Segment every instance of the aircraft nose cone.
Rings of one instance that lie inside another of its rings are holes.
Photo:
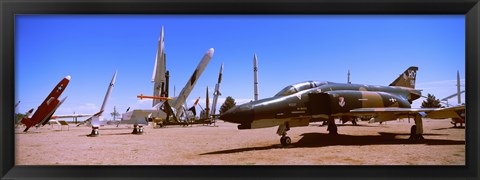
[[[220,116],[219,119],[229,122],[241,124],[246,122],[250,122],[253,121],[254,115],[253,109],[247,105],[242,105],[240,106],[231,108]]]

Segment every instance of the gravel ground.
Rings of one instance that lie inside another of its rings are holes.
[[[350,123],[338,125],[339,136],[329,136],[325,127],[318,123],[314,123],[309,126],[292,128],[288,133],[292,140],[292,144],[286,147],[280,145],[279,137],[276,133],[277,127],[248,130],[238,130],[235,124],[218,121],[215,127],[211,126],[195,125],[191,127],[171,126],[165,128],[155,129],[150,126],[146,127],[144,135],[133,135],[131,125],[107,126],[100,128],[100,137],[87,137],[91,130],[90,126],[76,127],[72,124],[69,128],[56,125],[32,129],[27,133],[22,133],[23,127],[16,128],[15,141],[15,165],[465,165],[465,128],[453,128],[448,119],[440,120],[424,119],[424,134],[425,140],[413,143],[408,140],[410,128],[415,122],[404,119],[397,121],[391,121],[383,124],[360,122],[358,126],[354,126]]]

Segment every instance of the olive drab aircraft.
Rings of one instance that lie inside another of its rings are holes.
[[[272,97],[250,102],[236,106],[221,115],[219,119],[230,122],[239,124],[237,129],[252,129],[278,126],[277,134],[281,136],[280,141],[282,145],[287,145],[291,143],[291,139],[287,136],[287,132],[291,127],[308,126],[310,122],[323,121],[327,121],[329,134],[333,135],[337,134],[337,127],[334,121],[335,117],[343,120],[350,120],[357,117],[371,117],[370,122],[380,122],[394,120],[401,118],[414,118],[416,124],[411,127],[410,140],[418,140],[423,139],[423,131],[422,114],[434,119],[453,118],[458,118],[459,114],[457,113],[459,109],[465,109],[465,106],[460,106],[445,108],[411,108],[411,103],[415,100],[421,97],[421,90],[415,89],[416,74],[418,67],[411,66],[406,70],[388,86],[369,85],[312,81],[303,82],[288,86],[283,89]]]

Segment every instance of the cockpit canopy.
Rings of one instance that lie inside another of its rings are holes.
[[[298,92],[301,91],[317,87],[327,84],[328,84],[328,82],[310,81],[305,81],[307,82],[302,82],[292,85],[290,85],[286,87],[277,93],[274,97],[285,96],[287,96]]]

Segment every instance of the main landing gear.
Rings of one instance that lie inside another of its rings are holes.
[[[283,146],[287,146],[287,145],[291,144],[291,138],[287,136],[286,135],[288,130],[290,130],[290,128],[288,122],[287,123],[280,125],[279,126],[277,132],[278,135],[283,136],[280,139],[280,141]]]
[[[424,139],[423,134],[423,125],[421,116],[417,114],[414,119],[416,124],[411,127],[410,137],[408,138],[411,140],[417,141],[415,140],[422,140]]]
[[[90,137],[94,137],[99,136],[99,127],[92,126],[92,129],[91,134],[87,135]]]
[[[327,131],[329,131],[329,134],[332,135],[338,135],[337,128],[337,126],[336,125],[333,117],[330,117],[327,123],[328,124]]]
[[[139,135],[144,133],[144,130],[143,125],[137,125],[136,124],[133,126],[133,130],[132,134],[136,134]],[[138,126],[138,128],[136,127]]]

